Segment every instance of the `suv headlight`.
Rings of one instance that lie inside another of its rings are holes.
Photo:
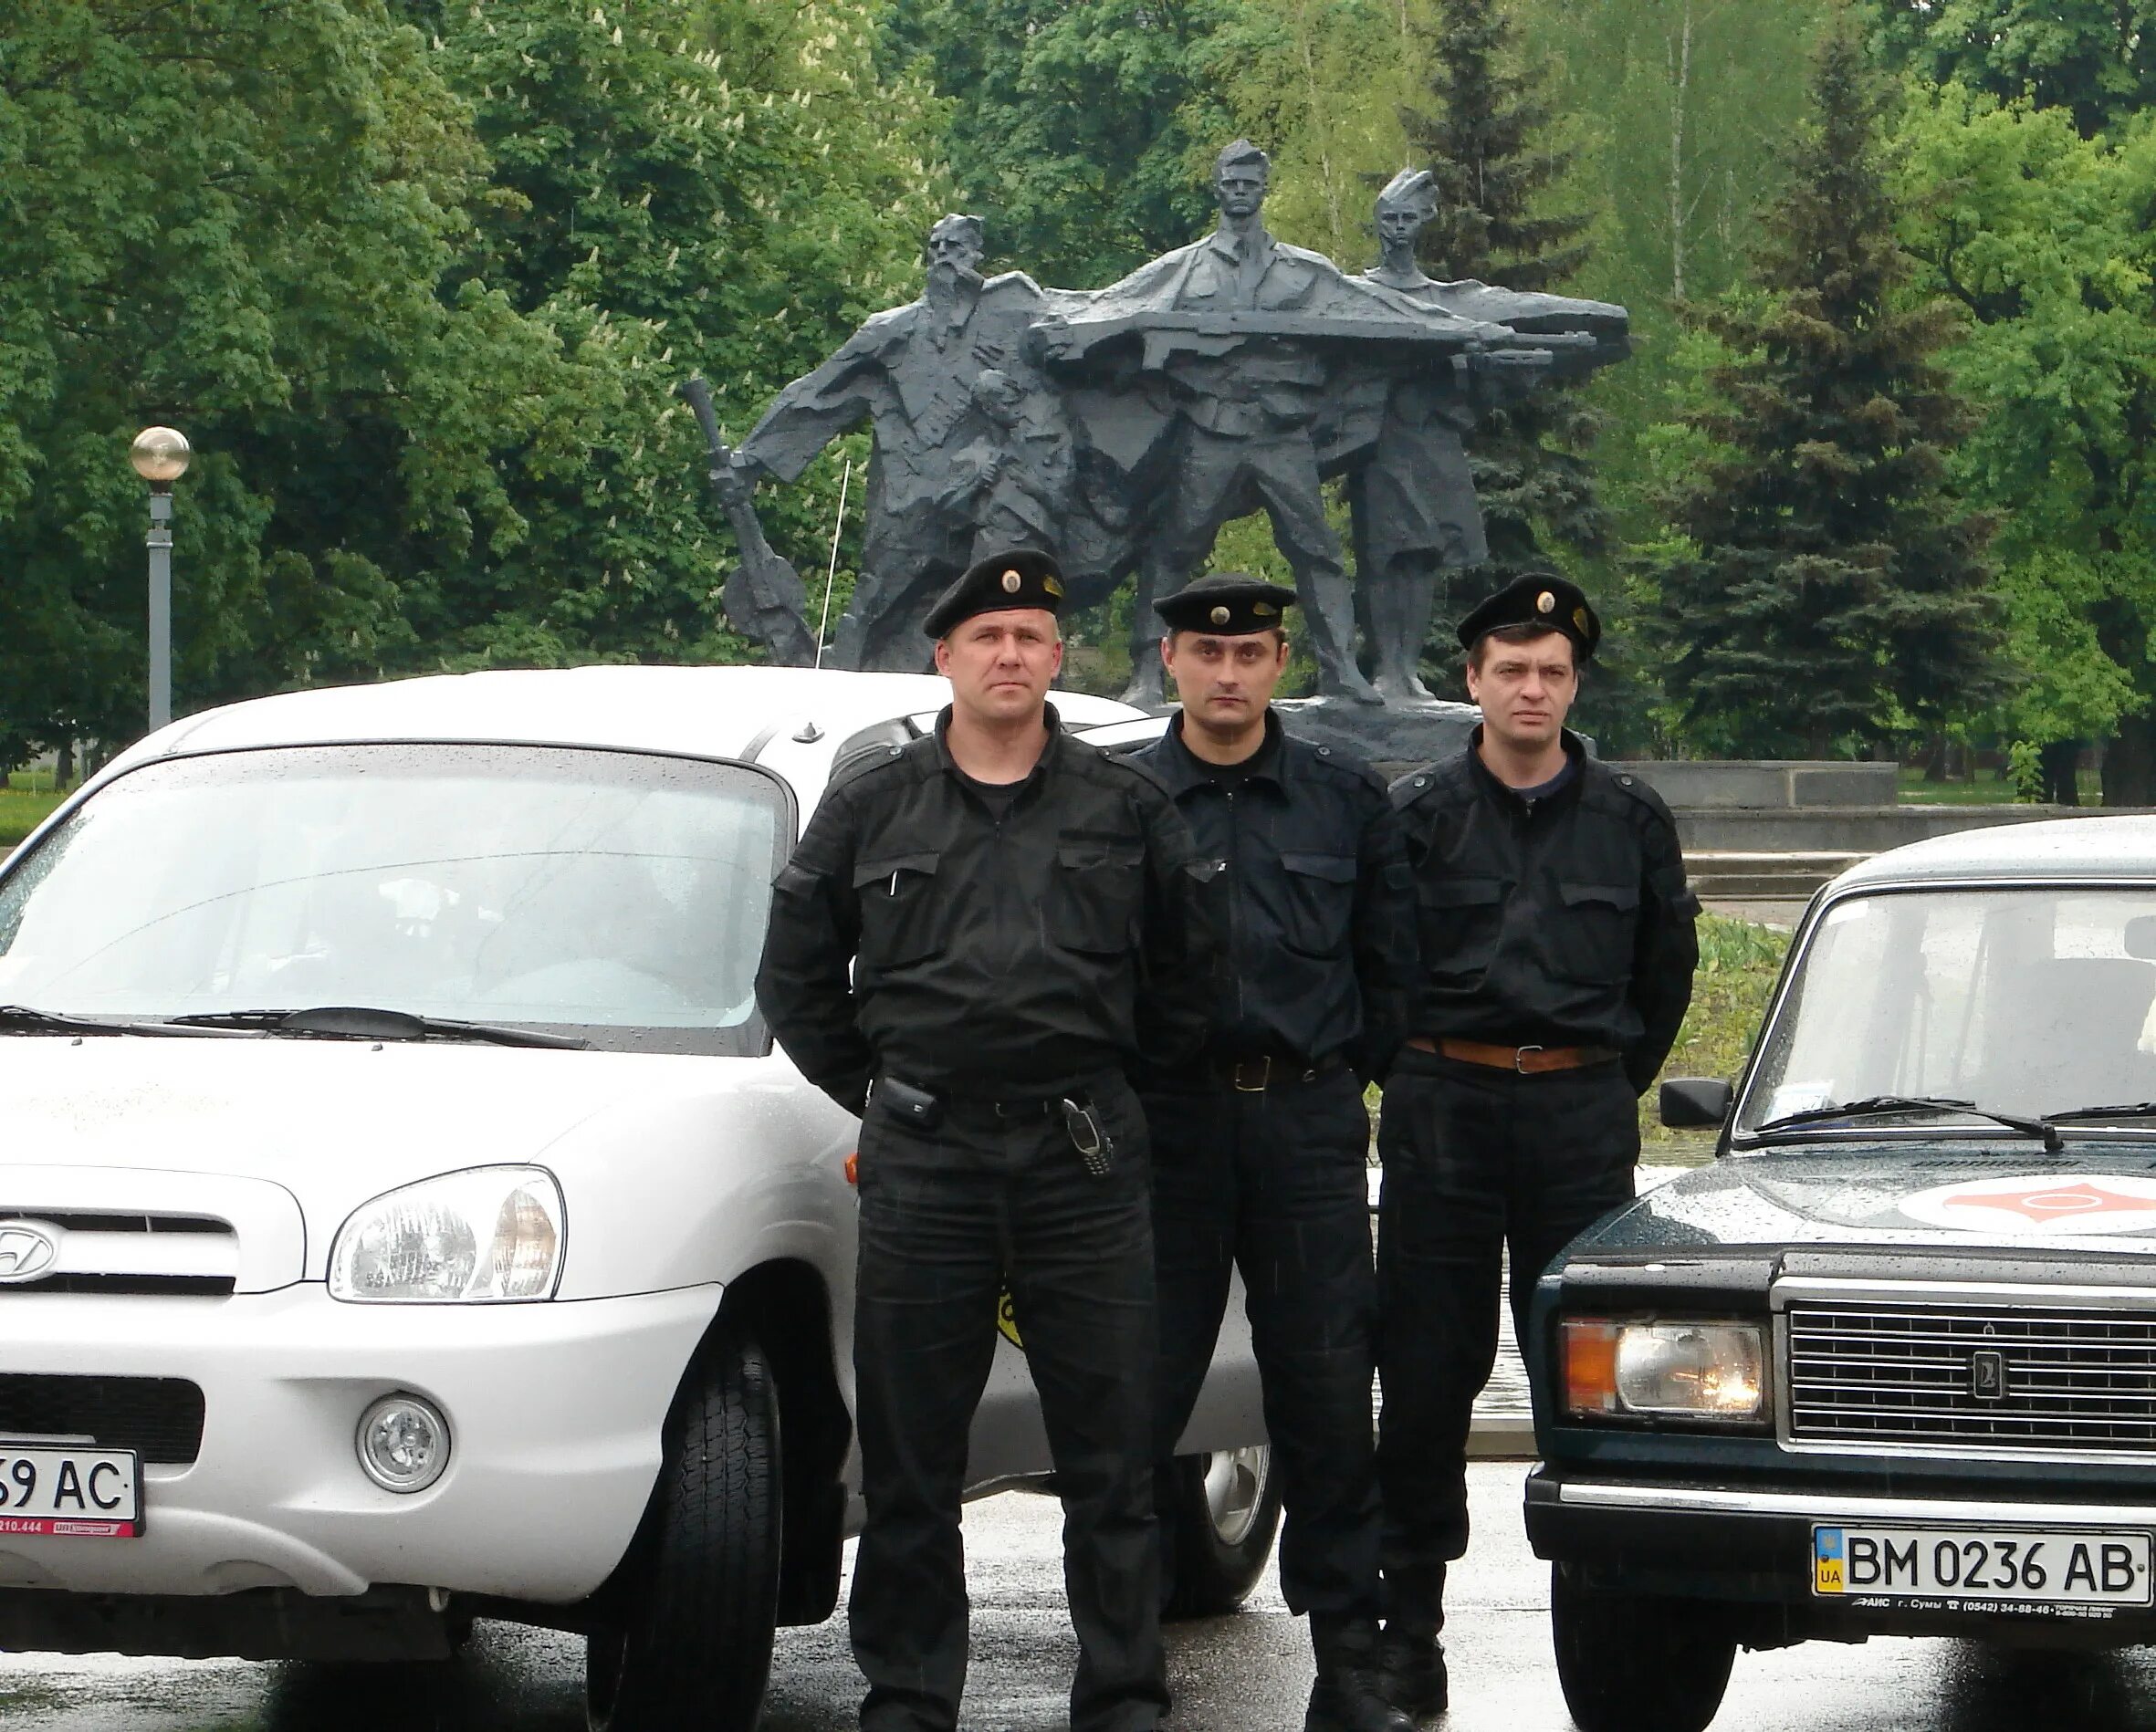
[[[1718,1321],[1565,1319],[1562,1325],[1565,1412],[1572,1417],[1674,1417],[1742,1424],[1761,1421],[1765,1411],[1764,1330],[1758,1324]]]
[[[450,1174],[392,1191],[362,1205],[345,1221],[331,1247],[328,1284],[331,1296],[341,1300],[374,1302],[497,1302],[550,1299],[559,1281],[564,1236],[564,1209],[559,1184],[543,1168],[495,1165]]]

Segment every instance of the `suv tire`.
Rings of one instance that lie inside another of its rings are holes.
[[[1162,1611],[1164,1619],[1173,1621],[1230,1614],[1238,1611],[1265,1572],[1281,1517],[1281,1496],[1268,1445],[1177,1457],[1168,1469],[1171,1476],[1158,1501],[1163,1519],[1161,1540],[1164,1556],[1173,1560],[1173,1587]]]
[[[760,1717],[773,1646],[782,1539],[780,1411],[776,1383],[761,1348],[741,1324],[724,1317],[669,1418],[665,1449],[650,1510],[625,1569],[620,1622],[588,1639],[587,1715],[591,1732],[751,1732]]]
[[[1583,1586],[1570,1567],[1553,1565],[1551,1589],[1552,1632],[1558,1675],[1568,1711],[1581,1732],[1704,1732],[1724,1697],[1737,1643],[1709,1605],[1660,1596],[1598,1591]]]

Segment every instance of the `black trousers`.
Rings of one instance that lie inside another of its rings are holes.
[[[1070,1708],[1073,1732],[1147,1732],[1168,1704],[1158,1623],[1159,1562],[1152,1484],[1152,1401],[1157,1341],[1145,1125],[1135,1095],[1120,1078],[1101,1080],[1088,1092],[1115,1142],[1116,1161],[1106,1178],[1089,1175],[1060,1117],[984,1118],[958,1105],[932,1134],[902,1128],[870,1105],[859,1160],[860,1233],[855,1319],[856,1409],[866,1511],[849,1602],[853,1648],[869,1686],[860,1717],[864,1732],[948,1732],[956,1727],[968,1663],[968,1609],[959,1521],[970,1424],[993,1359],[999,1290],[1007,1279],[1043,1414],[1065,1517],[1065,1591],[1081,1652]]]
[[[1563,1247],[1594,1220],[1633,1195],[1638,1145],[1636,1097],[1617,1063],[1528,1077],[1449,1059],[1405,1048],[1388,1079],[1378,1139],[1385,1169],[1379,1224],[1380,1362],[1384,1395],[1378,1456],[1386,1513],[1383,1554],[1387,1621],[1397,1627],[1433,1632],[1441,1626],[1445,1563],[1465,1552],[1469,1534],[1464,1457],[1473,1402],[1491,1375],[1498,1344],[1502,1249],[1511,1247],[1511,1299],[1518,1340],[1527,1341],[1527,1312],[1538,1277]]]
[[[1367,1202],[1368,1121],[1355,1079],[1345,1069],[1313,1084],[1244,1093],[1222,1087],[1146,1096],[1155,1150],[1154,1227],[1162,1317],[1158,1452],[1165,1462],[1188,1423],[1210,1363],[1235,1266],[1241,1268],[1268,1429],[1282,1486],[1284,1529],[1280,1556],[1283,1594],[1292,1612],[1377,1616],[1379,1518],[1371,1410],[1376,1293]]]

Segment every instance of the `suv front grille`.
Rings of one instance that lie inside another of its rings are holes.
[[[199,1386],[190,1381],[168,1378],[0,1373],[0,1454],[8,1440],[89,1436],[99,1448],[136,1451],[147,1464],[187,1465],[198,1458],[204,1419],[204,1398]]]
[[[1788,1425],[1793,1440],[1959,1446],[1976,1452],[2156,1453],[2156,1311],[1972,1304],[1947,1307],[1862,1303],[1828,1304],[1807,1301],[1789,1304],[1784,1314]]]

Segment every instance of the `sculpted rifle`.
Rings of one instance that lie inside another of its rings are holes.
[[[816,643],[804,621],[805,591],[795,568],[769,546],[754,509],[751,488],[733,468],[732,453],[721,440],[709,389],[702,377],[693,377],[680,386],[680,394],[690,403],[705,436],[709,460],[708,479],[737,538],[740,564],[727,577],[720,600],[732,629],[763,646],[779,665],[810,665],[815,661]]]

